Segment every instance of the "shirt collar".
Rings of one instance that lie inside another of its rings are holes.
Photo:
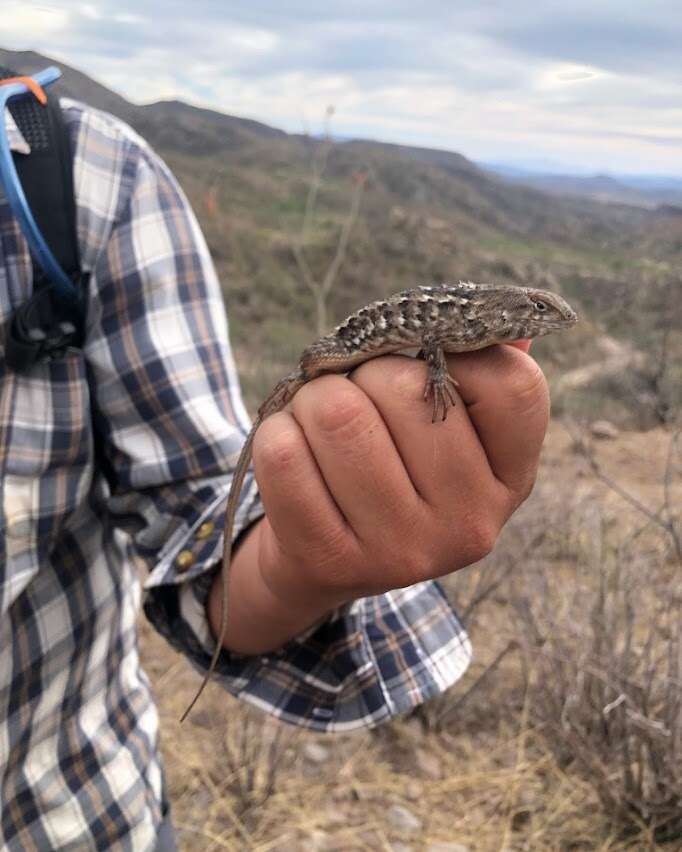
[[[5,108],[5,127],[9,142],[9,148],[13,151],[27,155],[31,153],[30,147],[17,126],[15,121],[9,110]]]

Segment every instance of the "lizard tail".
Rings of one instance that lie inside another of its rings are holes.
[[[224,533],[224,553],[222,567],[222,604],[220,631],[209,667],[197,692],[180,719],[182,723],[193,708],[207,684],[216,666],[223,644],[227,628],[228,591],[229,583],[233,533],[236,514],[239,503],[239,498],[245,477],[250,465],[252,443],[257,429],[263,420],[259,414],[256,418],[243,446],[234,472],[229,494]]]
[[[300,368],[281,379],[277,384],[263,403],[258,410],[258,417],[261,422],[269,415],[280,411],[291,401],[298,390],[309,380],[301,368]]]

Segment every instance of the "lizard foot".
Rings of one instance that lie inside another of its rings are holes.
[[[455,379],[449,373],[443,349],[432,341],[426,341],[420,353],[428,365],[428,374],[424,389],[424,400],[428,400],[429,396],[433,396],[433,408],[432,423],[435,423],[438,418],[439,411],[442,411],[442,421],[446,420],[449,405],[455,406],[457,397],[456,389],[459,385]]]
[[[442,410],[442,421],[446,420],[448,409],[450,405],[455,406],[457,397],[455,390],[459,385],[455,379],[454,380],[445,367],[430,366],[428,375],[424,390],[424,399],[427,400],[431,395],[433,398],[433,408],[432,423],[436,422],[440,410]]]

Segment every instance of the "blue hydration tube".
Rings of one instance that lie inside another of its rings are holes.
[[[32,215],[15,168],[5,125],[5,111],[9,100],[28,95],[35,96],[23,82],[0,85],[0,182],[4,188],[8,202],[27,240],[33,257],[53,283],[54,288],[60,296],[66,300],[71,301],[78,298],[78,290],[56,260],[44,239]],[[58,68],[51,66],[33,75],[35,82],[44,87],[55,81],[62,75]]]

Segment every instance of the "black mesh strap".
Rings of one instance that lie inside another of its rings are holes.
[[[35,361],[50,357],[59,357],[67,346],[78,346],[82,344],[84,318],[82,300],[85,282],[81,278],[76,222],[76,214],[73,177],[73,156],[68,132],[57,97],[47,92],[48,106],[41,106],[34,97],[25,97],[11,101],[8,107],[19,129],[31,149],[30,155],[14,154],[15,165],[25,195],[38,228],[57,261],[69,278],[77,284],[79,297],[75,302],[56,298],[52,282],[33,258],[33,296],[16,310],[7,333],[5,358],[9,366],[18,370],[28,369]],[[9,69],[0,67],[0,79],[18,75]]]

